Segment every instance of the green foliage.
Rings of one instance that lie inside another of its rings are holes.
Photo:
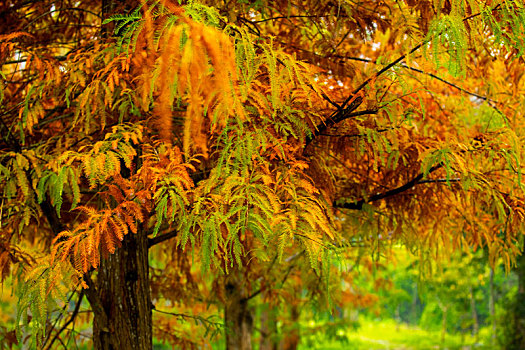
[[[235,262],[241,263],[241,258],[245,253],[240,240],[250,231],[259,243],[255,254],[264,261],[269,258],[265,252],[272,245],[279,242],[276,248],[280,259],[284,249],[297,240],[303,243],[307,251],[312,267],[318,268],[320,241],[318,230],[329,236],[333,235],[331,225],[324,216],[327,209],[326,204],[314,197],[317,192],[308,180],[301,179],[301,172],[304,165],[300,163],[277,167],[272,171],[265,165],[263,155],[270,151],[267,145],[272,145],[273,138],[270,133],[242,131],[226,128],[221,136],[222,142],[217,164],[207,181],[201,182],[195,192],[196,201],[191,214],[191,231],[201,232],[203,245],[202,254],[205,269],[213,262],[214,266],[221,267],[221,260],[213,260],[223,249],[227,251],[225,270]],[[188,239],[187,231],[182,232],[186,232],[181,239],[183,246]]]
[[[57,174],[54,172],[49,170],[45,170],[42,175],[37,186],[38,202],[41,203],[46,200],[46,193],[49,193],[52,205],[56,206],[55,207],[58,215],[60,218],[61,208],[63,202],[62,198],[65,184],[70,185],[67,187],[69,194],[72,198],[71,211],[75,208],[79,202],[80,198],[79,180],[80,176],[75,168],[66,165],[61,167]]]
[[[17,307],[16,322],[16,330],[19,342],[24,332],[31,334],[32,344],[32,348],[40,348],[49,322],[48,318],[50,313],[57,310],[64,313],[64,309],[61,304],[69,302],[67,296],[70,289],[68,284],[63,282],[68,280],[67,276],[72,274],[71,268],[68,263],[55,264],[51,264],[47,261],[41,259],[24,277],[20,276],[19,278],[23,278],[16,292],[19,299]]]
[[[525,8],[523,3],[519,1],[511,1],[498,5],[498,17],[491,13],[489,8],[484,8],[482,12],[483,19],[490,27],[494,35],[493,39],[496,46],[500,45],[508,49],[516,48],[518,52],[514,59],[517,59],[522,56],[525,48],[524,33],[525,35],[525,17],[524,13]]]
[[[141,21],[140,21],[142,17],[140,13],[141,7],[139,7],[129,14],[126,15],[122,14],[116,14],[106,19],[101,23],[104,25],[112,22],[116,22],[114,29],[114,34],[118,39],[117,44],[118,52],[123,52],[123,48],[125,47],[127,53],[135,50],[136,38],[133,34],[141,27]]]
[[[446,66],[450,74],[456,77],[465,75],[465,57],[467,50],[467,38],[465,26],[461,17],[453,15],[445,15],[431,23],[427,39],[431,44],[432,59],[438,69],[443,66],[443,56],[448,56],[449,60]]]
[[[155,16],[168,16],[168,20],[165,23],[165,27],[160,29],[156,39],[159,39],[161,34],[167,27],[176,25],[178,17],[173,15],[169,10],[155,2],[148,6],[144,3],[129,14],[116,14],[111,16],[103,21],[103,25],[110,23],[115,22],[114,34],[117,38],[116,49],[118,53],[124,52],[128,55],[136,50],[136,43],[139,35],[144,28],[145,22],[141,12],[147,7],[146,11],[151,12]],[[186,15],[197,22],[204,23],[211,26],[218,27],[221,18],[217,10],[213,7],[207,6],[195,1],[189,1],[182,6]],[[184,45],[183,41],[180,45]]]

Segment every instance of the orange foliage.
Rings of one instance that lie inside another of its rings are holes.
[[[224,321],[236,331],[251,331],[235,320],[248,320],[255,306],[281,307],[289,312],[282,324],[295,323],[303,306],[311,300],[325,306],[370,307],[376,297],[362,290],[354,273],[337,268],[338,264],[360,264],[368,276],[377,258],[395,243],[437,260],[459,250],[487,249],[492,262],[502,258],[508,269],[521,250],[525,202],[522,174],[524,134],[523,111],[523,37],[516,14],[524,9],[517,3],[446,1],[381,1],[339,2],[304,0],[291,1],[102,1],[66,0],[0,2],[0,67],[0,278],[5,279],[17,269],[21,299],[18,318],[31,328],[37,342],[64,337],[67,327],[48,324],[48,306],[59,296],[77,294],[90,300],[93,346],[108,340],[117,349],[128,333],[119,331],[116,304],[147,321],[155,304],[154,318],[137,339],[156,337],[175,346],[202,347],[212,343],[205,332],[220,333],[218,322],[209,321],[224,311]],[[388,281],[376,279],[372,282],[378,289],[388,286]],[[228,315],[241,309],[246,313],[232,320]],[[236,344],[230,333],[224,335],[230,347]],[[72,321],[78,315],[66,307]],[[28,322],[28,308],[35,322]]]

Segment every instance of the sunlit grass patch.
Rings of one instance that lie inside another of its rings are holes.
[[[410,327],[404,324],[398,324],[393,320],[383,320],[379,321],[363,320],[360,327],[357,329],[348,328],[346,331],[338,332],[338,337],[329,339],[324,332],[320,332],[305,336],[301,345],[301,349],[341,349],[372,350],[376,349],[399,350],[447,349],[451,350],[458,349],[488,349],[488,347],[476,342],[470,334],[446,334],[443,342],[441,332],[435,331],[429,331],[416,327]]]

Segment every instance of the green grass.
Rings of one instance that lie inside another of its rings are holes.
[[[463,336],[456,334],[446,334],[444,342],[441,341],[441,332],[433,331],[428,331],[415,327],[409,327],[403,324],[397,324],[392,320],[375,321],[363,320],[360,328],[354,329],[339,329],[335,335],[328,338],[324,332],[308,333],[304,334],[301,344],[300,349],[313,349],[334,350],[339,349],[362,350],[422,350],[439,349],[458,350],[467,348],[470,349],[490,349],[491,347],[476,343],[472,336],[466,334]]]

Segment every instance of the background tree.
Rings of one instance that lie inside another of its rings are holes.
[[[525,210],[521,174],[523,133],[522,98],[523,3],[516,1],[447,1],[443,2],[349,1],[162,2],[4,1],[1,34],[2,89],[0,163],[2,277],[13,275],[19,298],[18,317],[31,328],[34,344],[50,348],[56,341],[75,340],[74,324],[84,295],[90,303],[94,348],[151,349],[153,337],[177,345],[197,345],[208,341],[203,332],[217,329],[216,315],[224,314],[226,347],[251,349],[255,307],[258,303],[295,300],[306,289],[309,297],[330,308],[345,300],[327,297],[338,289],[336,262],[365,254],[375,257],[395,241],[428,259],[455,251],[486,246],[492,259],[502,257],[508,267],[519,250]],[[204,326],[188,328],[187,319],[197,320]]]

